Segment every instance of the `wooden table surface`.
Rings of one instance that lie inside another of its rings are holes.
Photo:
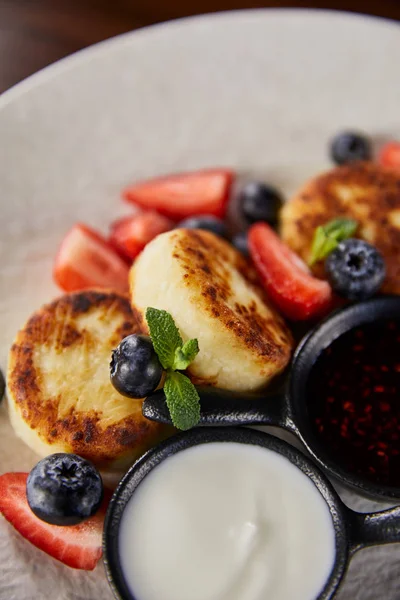
[[[278,0],[91,0],[0,0],[0,93],[41,68],[67,55],[87,46],[117,34],[158,22],[195,14],[233,9],[282,6],[330,8],[366,13],[392,18],[400,21],[400,0],[297,0],[290,2]]]

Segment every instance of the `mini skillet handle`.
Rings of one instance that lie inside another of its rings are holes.
[[[376,545],[400,542],[400,505],[399,506],[375,513],[368,513],[364,514],[351,511],[350,530],[351,551],[354,552],[366,547]]]
[[[268,425],[280,427],[291,431],[295,429],[290,416],[289,406],[284,394],[267,396],[255,395],[244,395],[212,387],[196,387],[200,397],[200,404],[201,414],[199,426],[227,426],[250,425]],[[151,420],[163,423],[172,424],[162,388],[146,398],[142,406],[142,412],[145,417]]]

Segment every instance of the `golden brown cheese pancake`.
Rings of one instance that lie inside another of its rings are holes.
[[[337,217],[349,217],[359,221],[359,226],[355,236],[373,244],[382,252],[386,265],[387,275],[382,292],[400,294],[400,174],[370,162],[345,165],[334,169],[307,182],[294,197],[285,204],[281,214],[281,233],[285,242],[307,262],[315,228]],[[319,276],[324,276],[323,262],[313,266],[313,272]]]
[[[200,352],[189,368],[189,374],[194,382],[208,384],[235,391],[251,391],[264,387],[273,377],[282,371],[289,361],[293,344],[291,335],[283,320],[269,304],[263,292],[256,282],[255,274],[249,264],[233,246],[216,235],[203,230],[175,229],[156,238],[148,245],[137,259],[130,271],[131,301],[143,315],[149,306],[166,310],[172,315],[184,341],[190,338],[198,338]]]
[[[141,413],[142,400],[125,398],[116,391],[110,382],[109,367],[112,351],[128,334],[142,332],[141,318],[131,307],[127,298],[112,292],[86,291],[63,296],[34,313],[18,334],[10,352],[8,370],[8,393],[10,417],[16,433],[36,452],[42,456],[56,452],[74,452],[90,460],[100,468],[115,471],[122,469],[171,432],[169,428],[146,420]]]

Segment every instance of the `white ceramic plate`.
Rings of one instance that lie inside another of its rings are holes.
[[[358,16],[319,11],[264,10],[214,15],[168,23],[110,40],[58,63],[12,89],[0,98],[0,196],[1,200],[0,283],[0,360],[3,370],[15,332],[31,312],[58,293],[51,280],[51,265],[58,243],[69,226],[79,219],[101,229],[124,210],[118,191],[131,180],[169,172],[215,165],[228,165],[271,181],[289,193],[307,177],[328,166],[327,142],[335,132],[347,127],[363,129],[375,138],[400,136],[400,29],[393,23]],[[77,572],[60,565],[22,540],[1,518],[0,527],[0,600],[111,600],[101,564],[92,574]],[[339,597],[343,600],[399,600],[400,545],[365,551],[355,558]],[[0,409],[0,472],[29,469],[37,458],[13,436],[4,405]],[[346,492],[345,499],[361,509],[371,506]]]

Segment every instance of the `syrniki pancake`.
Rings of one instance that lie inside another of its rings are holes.
[[[143,330],[140,316],[132,310],[128,299],[113,292],[85,291],[64,296],[35,312],[18,334],[10,352],[8,371],[8,396],[11,421],[17,434],[39,455],[46,455],[57,451],[74,452],[90,460],[102,469],[117,471],[126,467],[145,451],[170,433],[169,429],[145,419],[141,412],[142,401],[123,397],[110,384],[109,365],[112,351],[126,335]]]
[[[200,352],[189,368],[189,374],[194,382],[214,385],[222,388],[239,391],[249,391],[262,388],[288,364],[292,347],[292,337],[283,320],[268,303],[262,291],[255,282],[253,270],[239,252],[220,237],[203,230],[177,229],[159,236],[148,245],[134,263],[130,273],[131,301],[143,315],[148,306],[166,310],[171,313],[184,339],[198,338]]]
[[[345,165],[314,178],[305,184],[294,197],[285,204],[281,213],[281,233],[285,242],[306,261],[308,260],[314,232],[317,226],[322,225],[337,217],[347,217],[355,219],[359,224],[355,237],[361,238],[374,245],[381,251],[386,263],[387,276],[382,288],[382,292],[400,294],[400,174],[383,168],[371,162]],[[324,277],[323,263],[317,263],[313,268],[314,274]]]

